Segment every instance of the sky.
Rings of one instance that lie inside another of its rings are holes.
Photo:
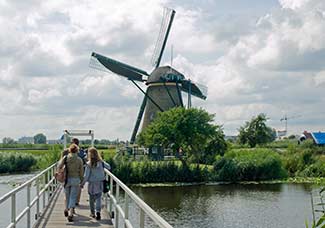
[[[193,106],[203,108],[215,115],[215,124],[222,125],[226,135],[236,135],[240,126],[258,114],[265,113],[268,118],[267,125],[278,130],[284,130],[285,123],[279,120],[287,115],[288,134],[299,134],[303,131],[325,131],[325,35],[325,1],[321,0],[179,0],[136,0],[113,1],[109,0],[80,0],[76,1],[52,0],[43,1],[31,0],[0,0],[0,138],[9,137],[16,139],[23,136],[33,136],[38,133],[43,133],[50,139],[60,138],[64,129],[94,129],[95,138],[129,140],[143,96],[137,88],[128,81],[114,74],[102,72],[89,68],[90,55],[94,51],[150,72],[153,68],[150,62],[160,27],[164,7],[175,8],[176,14],[161,65],[169,65],[173,45],[173,67],[192,80],[208,86],[208,98],[204,100],[193,98]]]

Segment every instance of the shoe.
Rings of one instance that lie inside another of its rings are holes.
[[[73,215],[69,215],[67,218],[69,222],[73,222]]]
[[[101,216],[100,212],[96,212],[96,220],[101,220]]]
[[[73,220],[73,208],[70,208],[68,212],[68,217],[67,218],[69,222],[72,222]]]
[[[67,217],[68,217],[68,210],[66,208],[64,211],[64,216]]]
[[[95,218],[96,217],[94,213],[92,213],[91,212],[90,217]]]

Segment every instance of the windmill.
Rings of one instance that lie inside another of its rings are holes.
[[[103,71],[116,73],[118,75],[126,78],[134,84],[144,95],[130,141],[131,145],[134,142],[144,113],[142,129],[145,129],[154,118],[158,112],[162,112],[177,106],[184,106],[182,98],[182,91],[188,93],[188,107],[191,103],[190,100],[192,95],[205,100],[207,96],[207,87],[195,83],[188,79],[186,79],[184,75],[170,66],[160,66],[160,64],[170,31],[175,14],[173,9],[164,8],[164,13],[157,42],[156,43],[152,61],[154,68],[150,74],[143,70],[102,55],[94,52],[91,54],[90,67]],[[145,92],[136,82],[144,82],[147,87]]]

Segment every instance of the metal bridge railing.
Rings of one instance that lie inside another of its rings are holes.
[[[127,228],[131,228],[136,227],[131,224],[129,218],[129,206],[132,200],[140,210],[139,219],[140,228],[144,228],[145,224],[145,216],[147,216],[153,221],[155,225],[157,225],[162,228],[172,228],[172,226],[161,217],[149,206],[141,199],[121,181],[109,171],[105,169],[106,174],[110,177],[110,190],[107,197],[105,193],[105,199],[104,204],[110,215],[115,211],[113,223],[114,227],[118,228],[120,219],[124,225],[123,226]],[[120,189],[124,190],[124,200],[119,200],[121,196],[120,195]],[[115,184],[115,192],[113,188]]]
[[[38,174],[34,177],[18,187],[9,192],[0,198],[0,205],[10,198],[11,210],[11,221],[7,228],[15,228],[17,223],[27,214],[27,218],[26,227],[28,228],[32,228],[31,211],[32,207],[36,204],[36,209],[35,220],[39,219],[41,214],[46,208],[54,195],[53,193],[57,190],[60,185],[57,182],[54,176],[56,169],[57,164],[55,163],[49,167]],[[17,208],[16,195],[20,192],[27,188],[26,207],[22,209],[19,215],[17,215]],[[32,187],[36,187],[36,196],[31,200],[31,191]],[[41,199],[43,204],[42,211],[40,207]]]

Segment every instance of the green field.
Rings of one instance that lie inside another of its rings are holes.
[[[46,145],[27,145],[16,145],[12,148],[8,149],[7,145],[5,150],[3,146],[0,146],[0,166],[2,166],[0,173],[13,173],[17,171],[21,172],[20,168],[21,164],[30,164],[30,167],[26,167],[23,171],[30,171],[41,170],[58,161],[60,157],[61,152],[63,149],[62,145],[56,145],[52,146]],[[102,153],[105,160],[112,159],[115,155],[115,148],[109,148],[106,146],[101,145],[100,148],[108,148],[106,149],[98,149],[99,152]],[[31,160],[36,161],[31,163]]]

